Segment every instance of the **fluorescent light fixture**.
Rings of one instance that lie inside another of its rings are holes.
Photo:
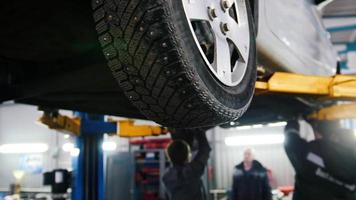
[[[238,126],[240,127],[235,127],[235,129],[240,130],[248,130],[252,128],[252,126]]]
[[[225,138],[225,144],[228,146],[245,146],[262,145],[281,144],[284,142],[284,138],[285,139],[283,134],[258,134],[260,135],[254,134],[256,135],[252,135],[234,136]]]
[[[275,123],[270,123],[266,125],[269,127],[282,127],[287,125],[287,122],[277,122]]]
[[[104,142],[103,141],[102,148],[105,152],[106,151],[112,151],[116,150],[117,146],[118,145],[114,142],[108,141]]]
[[[244,130],[255,129],[267,127],[279,127],[286,126],[287,124],[287,122],[277,122],[275,123],[263,124],[257,124],[249,126],[241,126],[235,127],[235,129],[240,130]]]
[[[14,170],[13,172],[13,176],[14,176],[16,181],[19,182],[22,180],[25,174],[25,172],[21,170]]]
[[[63,143],[62,150],[65,152],[71,152],[71,150],[75,148],[75,145],[73,143],[69,142],[68,142],[64,144]]]
[[[74,148],[70,151],[70,155],[73,157],[78,157],[80,153],[80,149],[78,148]]]
[[[263,128],[265,126],[261,124],[255,124],[257,125],[252,125],[252,128]]]
[[[0,145],[0,153],[9,154],[18,154],[35,153],[43,153],[47,151],[48,151],[48,145],[43,143],[19,143],[15,144],[6,144]]]

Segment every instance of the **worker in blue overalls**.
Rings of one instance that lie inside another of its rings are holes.
[[[308,142],[300,136],[299,121],[289,121],[285,129],[285,149],[288,157],[296,172],[295,181],[295,190],[293,200],[355,200],[356,182],[356,141],[353,132],[341,128],[339,122],[335,121],[320,121],[315,120],[309,121],[314,130],[315,140]]]

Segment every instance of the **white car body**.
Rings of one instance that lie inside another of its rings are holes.
[[[309,75],[323,75],[327,76],[334,75],[336,71],[337,61],[337,54],[332,45],[329,34],[324,27],[317,7],[309,0],[259,0],[258,27],[257,48],[259,55],[259,63],[274,71],[284,71]]]

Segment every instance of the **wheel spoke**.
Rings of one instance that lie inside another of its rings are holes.
[[[223,78],[228,81],[231,82],[231,56],[230,52],[229,45],[225,38],[223,38],[217,37],[215,40],[215,54],[213,66],[216,70],[217,73],[219,77]]]
[[[208,11],[207,0],[183,0],[183,4],[184,6],[185,12],[188,18],[192,20],[204,20],[208,21],[209,19]]]
[[[231,31],[227,32],[227,34],[226,36],[233,42],[237,49],[240,55],[240,57],[239,61],[242,62],[246,63],[248,59],[249,51],[249,44],[250,40],[249,29],[248,23],[241,23],[237,24],[235,20],[231,18],[229,20],[229,24],[231,27]]]

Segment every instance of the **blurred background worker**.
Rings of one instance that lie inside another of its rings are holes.
[[[244,151],[244,160],[238,165],[235,168],[233,179],[231,199],[234,200],[272,200],[271,193],[271,188],[269,184],[269,178],[268,180],[267,170],[263,167],[261,163],[254,159],[254,152],[250,147]]]
[[[285,129],[285,148],[287,155],[291,162],[296,172],[295,189],[293,200],[313,200],[317,199],[328,200],[352,200],[356,199],[355,195],[356,187],[356,154],[355,149],[356,141],[353,132],[341,128],[340,123],[336,121],[315,121],[310,121],[315,135],[315,140],[308,142],[300,137],[300,130],[298,121],[289,121]]]
[[[163,176],[163,181],[167,190],[168,194],[170,200],[201,200],[206,199],[206,194],[201,178],[204,172],[205,167],[209,158],[209,154],[211,150],[205,134],[205,130],[193,129],[191,130],[177,130],[174,134],[177,138],[173,138],[173,142],[167,147],[167,153],[172,165]],[[190,150],[189,139],[184,140],[182,139],[178,139],[180,135],[187,136],[194,136],[194,137],[198,143],[198,151],[196,155],[192,161],[190,161],[191,150]]]

